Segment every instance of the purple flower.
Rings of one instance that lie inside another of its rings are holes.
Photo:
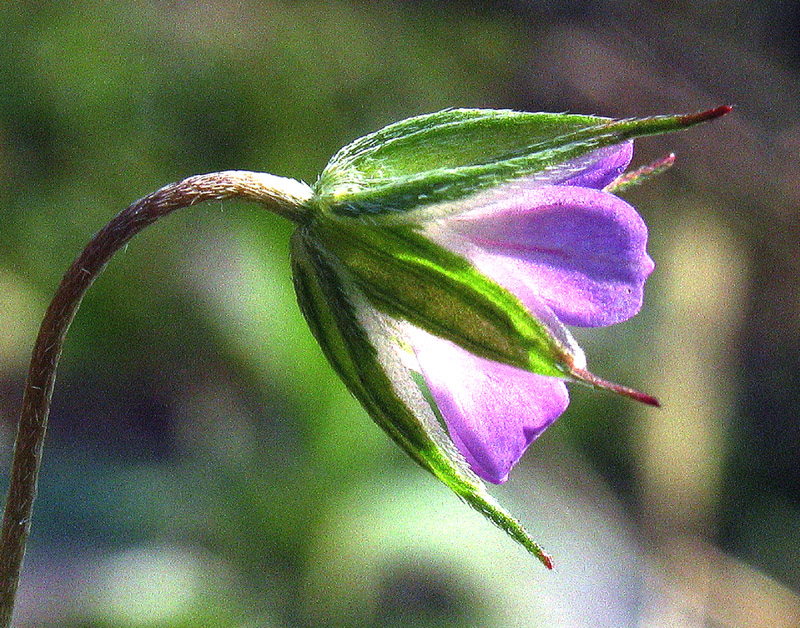
[[[591,116],[471,109],[451,109],[398,122],[352,142],[333,156],[313,187],[307,210],[292,238],[293,277],[301,309],[331,364],[378,425],[413,459],[551,568],[553,562],[520,523],[491,498],[481,478],[500,484],[533,440],[564,412],[569,402],[566,382],[582,382],[656,406],[659,402],[647,395],[603,380],[586,370],[586,358],[565,325],[600,326],[624,321],[640,310],[644,283],[654,266],[646,252],[647,229],[635,210],[613,193],[669,168],[673,156],[626,174],[635,138],[675,131],[725,115],[732,109],[726,106],[697,113],[616,120]]]
[[[437,243],[467,258],[478,270],[515,295],[537,320],[543,324],[575,354],[574,373],[585,372],[585,357],[563,324],[587,327],[606,326],[626,320],[638,312],[642,303],[644,283],[655,266],[646,252],[647,228],[634,207],[604,189],[622,174],[632,157],[632,140],[616,146],[599,150],[577,162],[559,166],[555,175],[523,178],[470,203],[470,209],[425,226],[424,233]],[[410,338],[420,369],[450,433],[451,438],[477,475],[491,482],[502,483],[530,444],[566,410],[569,400],[565,382],[479,357],[451,342],[417,328],[410,329]]]

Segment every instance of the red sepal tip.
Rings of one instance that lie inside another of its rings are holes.
[[[731,105],[724,105],[708,110],[684,116],[683,115],[682,122],[686,124],[696,124],[712,120],[721,117],[730,113],[734,110]]]
[[[629,387],[614,383],[603,379],[586,370],[573,367],[569,373],[578,380],[586,383],[594,387],[610,391],[632,399],[650,406],[660,407],[660,402],[654,397],[650,395],[636,390]]]

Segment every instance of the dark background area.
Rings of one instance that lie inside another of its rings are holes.
[[[656,263],[642,314],[621,326],[578,333],[595,373],[656,393],[665,405],[660,411],[573,386],[571,408],[531,449],[506,485],[492,490],[556,558],[551,574],[407,459],[366,416],[325,362],[295,304],[288,266],[289,225],[246,204],[226,202],[177,213],[135,239],[90,290],[68,338],[56,390],[18,616],[20,626],[128,627],[301,626],[593,626],[800,626],[800,422],[797,417],[800,343],[800,4],[793,2],[425,2],[20,2],[0,6],[0,463],[7,469],[29,352],[44,309],[62,273],[95,231],[130,202],[173,180],[219,169],[253,169],[312,182],[338,147],[389,122],[455,105],[624,116],[693,111],[733,103],[734,115],[678,135],[637,140],[635,166],[676,151],[677,165],[660,178],[626,194],[651,226],[650,251]]]

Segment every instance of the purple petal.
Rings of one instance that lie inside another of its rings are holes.
[[[560,182],[559,185],[567,185],[577,187],[584,187],[596,189],[601,189],[605,187],[621,175],[630,163],[633,155],[633,141],[631,140],[622,144],[601,149],[593,152],[581,160],[584,170]]]
[[[475,356],[454,344],[417,328],[411,328],[410,337],[422,373],[447,426],[452,440],[477,475],[493,483],[505,482],[510,470],[529,446],[566,408],[570,400],[565,383],[556,378],[542,376]]]
[[[583,156],[546,169],[532,175],[510,180],[482,197],[493,203],[509,194],[515,194],[530,189],[535,189],[550,185],[558,185],[602,189],[619,177],[625,170],[633,157],[633,140],[617,145],[598,149]]]
[[[623,200],[599,190],[569,186],[545,186],[540,188],[521,190],[516,194],[453,219],[433,237],[449,247],[447,230],[475,244],[464,252],[480,270],[511,291],[534,313],[542,299],[565,324],[592,327],[618,323],[636,314],[641,307],[645,280],[653,270],[654,264],[646,252],[647,228],[635,209]]]

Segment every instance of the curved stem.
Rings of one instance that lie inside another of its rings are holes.
[[[147,226],[175,210],[205,201],[234,198],[258,202],[270,210],[298,223],[307,219],[311,188],[297,181],[266,174],[241,171],[227,171],[196,176],[168,185],[130,205],[98,232],[65,274],[47,310],[34,347],[24,394],[13,458],[10,483],[2,529],[0,552],[0,628],[10,627],[16,592],[30,528],[33,503],[36,496],[38,475],[56,371],[65,336],[85,293],[115,253]]]

